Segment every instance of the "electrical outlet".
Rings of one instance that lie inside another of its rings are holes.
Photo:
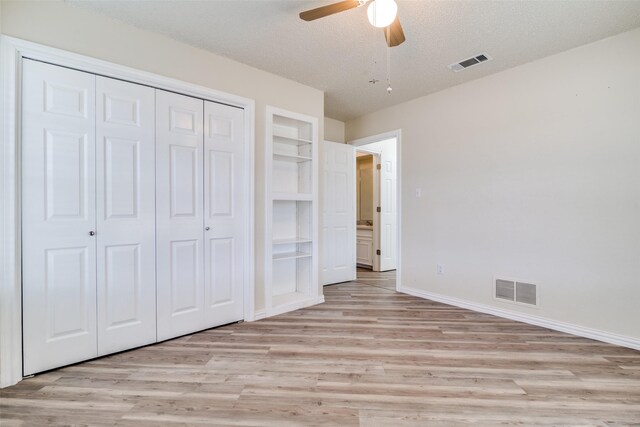
[[[443,275],[444,273],[444,268],[441,264],[437,264],[437,274],[439,275]]]

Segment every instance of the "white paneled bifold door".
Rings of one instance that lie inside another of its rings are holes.
[[[96,139],[97,273],[97,293],[98,354],[101,355],[155,342],[156,338],[155,277],[155,92],[153,88],[98,76],[96,80]]]
[[[204,229],[203,190],[203,100],[158,90],[156,95],[157,139],[157,184],[157,278],[158,339],[163,340],[204,328],[204,302],[203,295],[204,285],[203,251]]]
[[[240,320],[243,316],[244,251],[245,247],[243,215],[246,209],[242,192],[247,178],[243,172],[244,146],[243,141],[244,117],[243,110],[205,100],[204,109],[205,152],[204,157],[204,190],[205,236],[204,240],[205,268],[205,287],[204,291],[206,328]]]
[[[243,300],[246,209],[244,205],[244,110],[144,86],[27,59],[23,60],[22,153],[23,373],[27,375],[243,319]]]
[[[156,338],[155,289],[155,236],[154,89],[25,59],[23,76],[22,215],[23,243],[24,373],[29,374],[121,350],[154,342]]]
[[[203,329],[243,319],[244,213],[242,189],[244,185],[243,166],[244,151],[243,136],[243,110],[186,96],[157,90],[157,178],[158,336],[159,341]]]
[[[32,61],[25,60],[23,65],[22,189],[23,327],[24,373],[26,375],[97,356],[96,295],[96,276],[95,119],[95,76],[89,74]]]

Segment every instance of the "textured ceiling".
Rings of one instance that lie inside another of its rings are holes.
[[[222,1],[108,1],[71,0],[72,4],[99,12],[141,28],[164,35],[325,91],[325,115],[343,121],[402,102],[584,44],[640,26],[640,1],[483,1],[471,0],[449,1],[414,1],[398,0],[400,18],[407,38],[407,42],[390,50],[392,94],[388,95],[385,89],[387,51],[383,32],[368,25],[365,8],[355,9],[312,22],[304,22],[297,17],[300,11],[331,3],[327,1]],[[494,57],[493,61],[456,73],[446,68],[449,64],[485,52]],[[383,81],[374,85],[367,82],[374,77]]]

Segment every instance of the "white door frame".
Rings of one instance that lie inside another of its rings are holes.
[[[394,130],[382,133],[349,141],[347,143],[356,147],[373,143],[394,138],[396,139],[397,171],[397,183],[396,187],[397,201],[397,241],[396,252],[397,256],[396,279],[396,291],[400,292],[401,287],[401,272],[402,260],[401,256],[402,220],[402,200],[401,183],[402,171],[401,167],[402,163],[401,151],[401,129]],[[374,257],[374,265],[376,260]],[[362,150],[355,149],[359,151],[364,151]]]
[[[3,144],[0,148],[0,310],[0,388],[13,385],[22,379],[21,243],[21,195],[20,172],[21,92],[22,58],[24,57],[108,77],[119,79],[242,108],[244,109],[245,155],[244,164],[249,178],[243,191],[246,198],[247,215],[245,231],[248,239],[245,252],[244,315],[245,321],[255,320],[254,263],[254,193],[255,101],[208,88],[146,72],[8,36],[2,35],[0,39],[1,50],[2,98],[2,128]]]

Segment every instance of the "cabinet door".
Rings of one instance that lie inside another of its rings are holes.
[[[373,266],[373,243],[372,239],[362,238],[357,239],[357,263],[362,265]]]
[[[155,90],[148,87],[98,76],[96,82],[96,151],[97,237],[98,351],[101,355],[156,342],[155,238]]]
[[[246,243],[245,232],[246,211],[244,193],[246,174],[244,170],[244,126],[242,109],[205,101],[205,154],[204,158],[205,220],[205,287],[204,294],[206,323],[209,328],[243,319],[244,251]]]
[[[24,374],[28,375],[97,356],[96,309],[96,237],[90,234],[96,230],[95,215],[95,75],[24,59],[23,64],[22,151],[22,237]]]
[[[160,90],[156,90],[156,200],[157,278],[157,340],[169,339],[205,328],[204,303],[203,237],[204,233],[203,210],[203,100]]]

